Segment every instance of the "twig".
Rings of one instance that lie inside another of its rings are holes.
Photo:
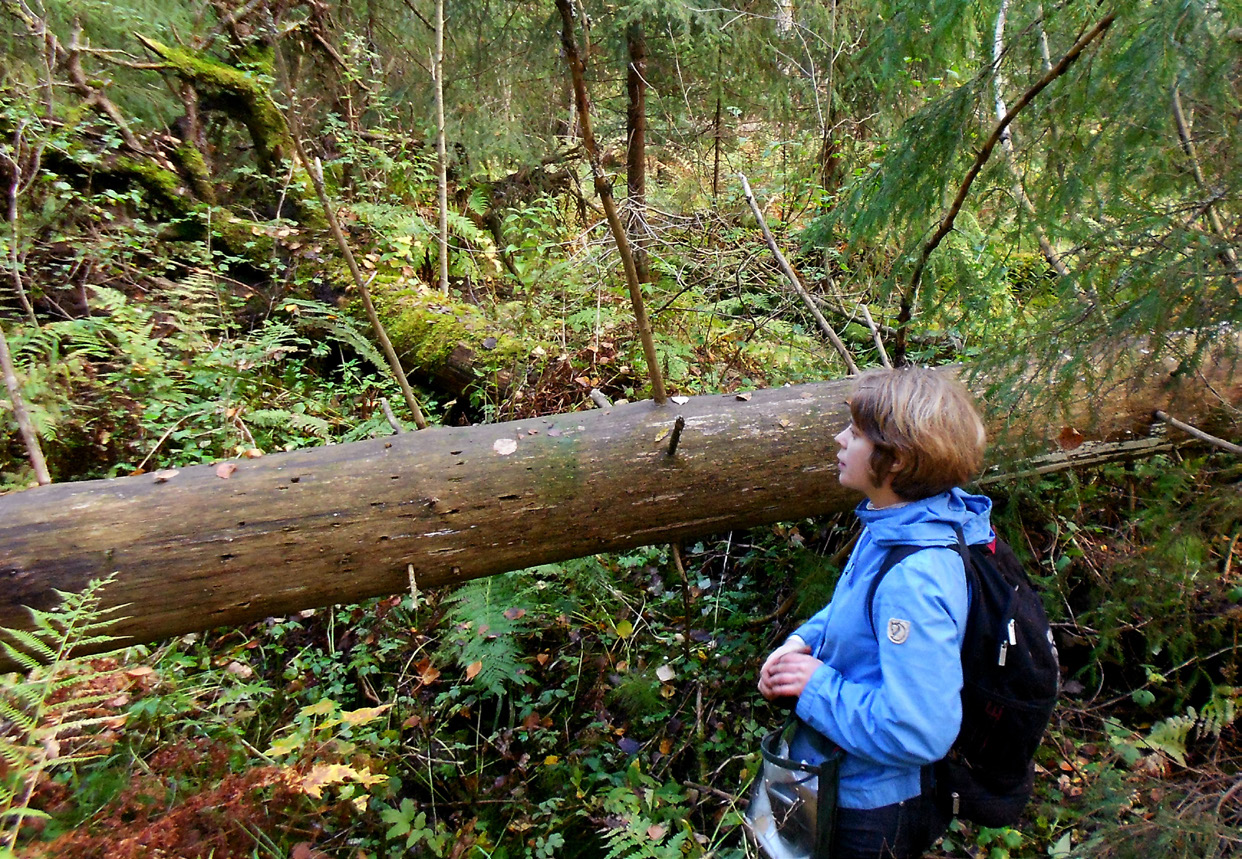
[[[1230,541],[1225,560],[1222,569],[1222,579],[1228,581],[1239,537],[1242,533],[1242,529],[1237,529],[1234,532]]]
[[[706,785],[690,781],[686,781],[682,783],[684,787],[691,788],[703,793],[707,793],[727,802],[734,803],[745,803],[745,798],[736,796],[716,788]]]
[[[33,326],[38,327],[37,317],[24,285],[21,273],[22,264],[20,226],[18,206],[18,198],[22,191],[22,154],[25,124],[23,120],[14,131],[13,156],[0,151],[0,157],[11,164],[12,178],[8,192],[7,218],[11,229],[10,250],[11,275],[18,300]],[[37,175],[39,171],[38,158],[41,153],[37,152],[32,172]]]
[[[894,347],[895,359],[898,364],[905,364],[906,329],[911,316],[911,309],[929,257],[952,229],[972,185],[998,143],[1018,114],[1029,105],[1038,94],[1068,70],[1090,43],[1107,31],[1115,19],[1115,13],[1109,13],[1079,39],[1063,57],[1037,82],[1023,94],[1001,119],[981,148],[961,184],[955,198],[934,234],[923,247],[911,277],[910,285],[901,298],[901,307],[897,322],[897,339]]]
[[[1235,454],[1242,454],[1242,446],[1227,441],[1174,418],[1161,410],[1157,410],[1154,414],[1156,418],[1200,440]]]
[[[1242,788],[1242,779],[1239,779],[1222,795],[1216,807],[1215,812],[1217,816],[1219,816],[1226,802],[1236,793]]]
[[[691,640],[690,636],[691,624],[691,614],[693,602],[688,576],[685,567],[682,549],[680,543],[673,542],[671,546],[671,557],[682,584],[684,621],[683,634],[683,656],[687,665],[691,664],[690,660]]]
[[[858,374],[859,369],[845,345],[823,316],[809,294],[802,285],[798,277],[779,248],[758,205],[746,176],[740,172],[738,175],[742,183],[745,197],[760,226],[766,242],[776,258],[778,265],[816,321],[820,328],[846,364],[850,375]]]
[[[652,387],[653,401],[662,405],[667,398],[649,319],[645,309],[641,286],[632,251],[613,199],[611,185],[603,170],[590,119],[590,104],[584,77],[584,64],[578,48],[573,25],[574,12],[568,0],[555,0],[562,19],[562,45],[571,75],[583,145],[587,153],[596,192],[599,196],[622,262]]]
[[[880,361],[883,367],[891,369],[892,365],[886,350],[884,346],[881,334],[869,311],[865,302],[860,302],[859,307],[865,321],[872,334],[874,342],[877,348]]]
[[[387,421],[397,435],[406,431],[397,420],[392,410],[390,403],[386,397],[381,397],[381,407]]]
[[[366,313],[388,361],[390,369],[400,385],[405,401],[418,429],[425,429],[428,424],[419,406],[394,348],[379,318],[356,260],[337,219],[324,185],[321,166],[317,160],[312,164],[309,160],[302,145],[298,131],[291,123],[291,137],[298,156],[310,177],[335,240],[349,267],[352,277],[362,299]]]
[[[37,434],[34,428],[21,395],[20,387],[3,328],[0,325],[0,369],[3,373],[14,415],[24,442],[39,485],[49,485],[51,480]]]
[[[435,0],[435,49],[432,62],[434,100],[436,116],[436,148],[437,158],[436,167],[438,202],[438,236],[437,240],[439,283],[442,294],[447,296],[449,292],[447,175],[446,139],[443,78],[444,60],[444,31],[445,27],[444,0]]]
[[[683,416],[678,415],[673,428],[667,453],[668,458],[675,455],[680,439],[685,426],[685,420]]]

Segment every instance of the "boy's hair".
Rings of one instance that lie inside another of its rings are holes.
[[[944,492],[973,478],[981,470],[986,439],[984,426],[965,387],[947,372],[915,367],[870,370],[860,375],[849,403],[854,428],[875,445],[869,464],[878,483],[892,471],[892,490],[903,499],[917,500]],[[899,458],[902,468],[893,472],[893,465]]]

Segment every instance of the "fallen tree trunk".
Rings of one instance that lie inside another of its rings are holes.
[[[412,577],[422,589],[549,562],[848,509],[858,500],[837,484],[834,435],[849,420],[845,402],[851,382],[842,380],[735,395],[693,397],[683,404],[640,402],[594,411],[465,428],[438,428],[381,439],[125,478],[48,486],[0,497],[0,627],[29,628],[27,607],[48,608],[57,600],[53,589],[77,592],[93,579],[118,574],[104,594],[107,605],[127,605],[114,633],[136,643],[404,590]],[[1065,438],[1064,428],[1088,424],[1088,411],[1103,402],[1108,417],[1073,438],[1130,438],[1144,433],[1156,408],[1196,421],[1213,408],[1242,399],[1231,361],[1220,361],[1200,375],[1152,374],[1102,395],[1082,394],[1064,404],[1062,412],[1032,418],[1044,438]],[[686,423],[671,456],[672,429],[679,415]]]

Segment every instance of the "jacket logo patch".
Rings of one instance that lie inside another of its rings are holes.
[[[887,625],[887,637],[893,643],[898,645],[902,644],[908,639],[911,628],[911,621],[895,618],[890,618]]]

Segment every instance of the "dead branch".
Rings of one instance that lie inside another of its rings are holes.
[[[573,26],[574,12],[567,0],[555,0],[562,19],[562,44],[572,80],[583,145],[587,152],[596,191],[600,198],[612,234],[622,261],[652,387],[652,396],[657,404],[663,404],[667,399],[661,370],[641,289],[641,284],[630,245],[613,200],[611,184],[603,171],[599,152],[591,126],[589,98],[585,82],[583,61],[579,52]]]
[[[851,375],[859,373],[859,369],[848,349],[840,338],[828,323],[782,253],[767,225],[764,217],[745,175],[741,173],[737,174],[742,182],[745,197],[753,213],[757,219],[767,244],[773,253],[782,271],[804,304],[815,319],[817,324],[841,357]]]
[[[1207,183],[1194,144],[1189,125],[1184,112],[1180,95],[1180,87],[1175,84],[1172,94],[1172,107],[1180,143],[1191,165],[1196,184],[1200,189],[1207,190]],[[1225,229],[1210,197],[1203,207],[1213,234],[1219,240],[1227,242]],[[1237,267],[1237,257],[1232,248],[1227,245],[1221,252],[1221,259],[1227,267],[1232,269]]]
[[[408,408],[419,430],[425,429],[428,425],[415,397],[395,350],[377,314],[366,282],[363,278],[355,257],[343,233],[324,185],[321,168],[317,160],[312,164],[307,157],[298,134],[295,130],[291,137],[297,156],[310,177],[330,228],[343,257],[346,261],[370,322],[391,369],[402,390]]]
[[[16,421],[39,485],[49,485],[51,480],[36,432],[31,421],[22,396],[18,379],[3,327],[0,325],[0,372],[2,372]]]
[[[1242,446],[1238,445],[1215,436],[1184,422],[1172,417],[1163,411],[1158,410],[1154,413],[1156,418],[1200,440],[1235,454],[1242,454]]]

